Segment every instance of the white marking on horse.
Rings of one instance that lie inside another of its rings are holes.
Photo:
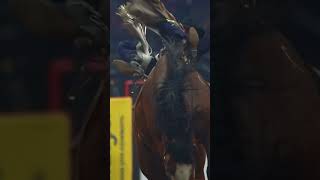
[[[192,172],[193,166],[190,164],[176,164],[176,170],[174,176],[171,177],[171,180],[189,180],[191,176],[193,171]]]
[[[139,180],[148,180],[145,176],[141,170],[140,168],[139,170],[139,176],[140,176]]]
[[[206,158],[204,167],[203,171],[204,169],[205,180],[208,180],[207,172],[208,164],[208,159],[206,154]]]

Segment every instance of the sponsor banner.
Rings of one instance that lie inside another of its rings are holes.
[[[124,98],[111,98],[110,101],[110,179],[115,180],[133,180],[133,160],[132,156],[133,152],[132,135],[132,101],[131,97],[126,97]]]
[[[70,149],[70,145],[69,122],[66,116],[62,114],[53,114],[20,114],[0,115],[0,140],[1,144],[0,153],[0,180],[70,180],[70,157],[69,153]]]

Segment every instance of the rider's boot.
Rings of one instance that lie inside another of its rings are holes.
[[[144,71],[143,67],[138,61],[134,60],[133,59],[130,63],[130,66],[134,69],[135,73],[134,72],[133,76],[140,76],[144,74],[145,74]]]
[[[152,58],[152,59],[149,63],[144,66],[143,67],[142,63],[135,60],[133,60],[128,63],[126,61],[122,60],[114,60],[113,63],[119,71],[120,73],[131,76],[147,76],[151,71],[155,65],[157,61],[156,58]]]
[[[122,74],[130,76],[139,76],[144,75],[144,72],[139,63],[135,61],[132,61],[129,63],[123,60],[116,59],[112,61],[112,63],[118,71]]]

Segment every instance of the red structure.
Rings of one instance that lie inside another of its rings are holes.
[[[57,110],[61,109],[62,105],[62,96],[63,98],[62,86],[63,76],[67,73],[71,73],[73,69],[72,59],[68,58],[62,58],[62,59],[55,61],[49,66],[48,77],[48,106],[49,110]]]
[[[124,82],[124,95],[126,96],[130,96],[131,86],[133,85],[133,81],[132,80],[128,80]],[[142,84],[143,86],[144,81],[142,80],[140,80],[136,82],[136,84],[141,86]]]

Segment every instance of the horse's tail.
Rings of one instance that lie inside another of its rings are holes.
[[[157,88],[157,92],[155,96],[157,105],[157,123],[162,132],[170,139],[174,139],[176,143],[167,149],[173,154],[176,161],[186,163],[192,163],[192,153],[191,122],[191,114],[187,112],[187,109],[185,101],[184,93],[186,89],[185,80],[186,75],[191,69],[190,65],[181,62],[181,59],[184,48],[182,44],[167,44],[166,49],[167,66],[168,72],[166,78]]]

